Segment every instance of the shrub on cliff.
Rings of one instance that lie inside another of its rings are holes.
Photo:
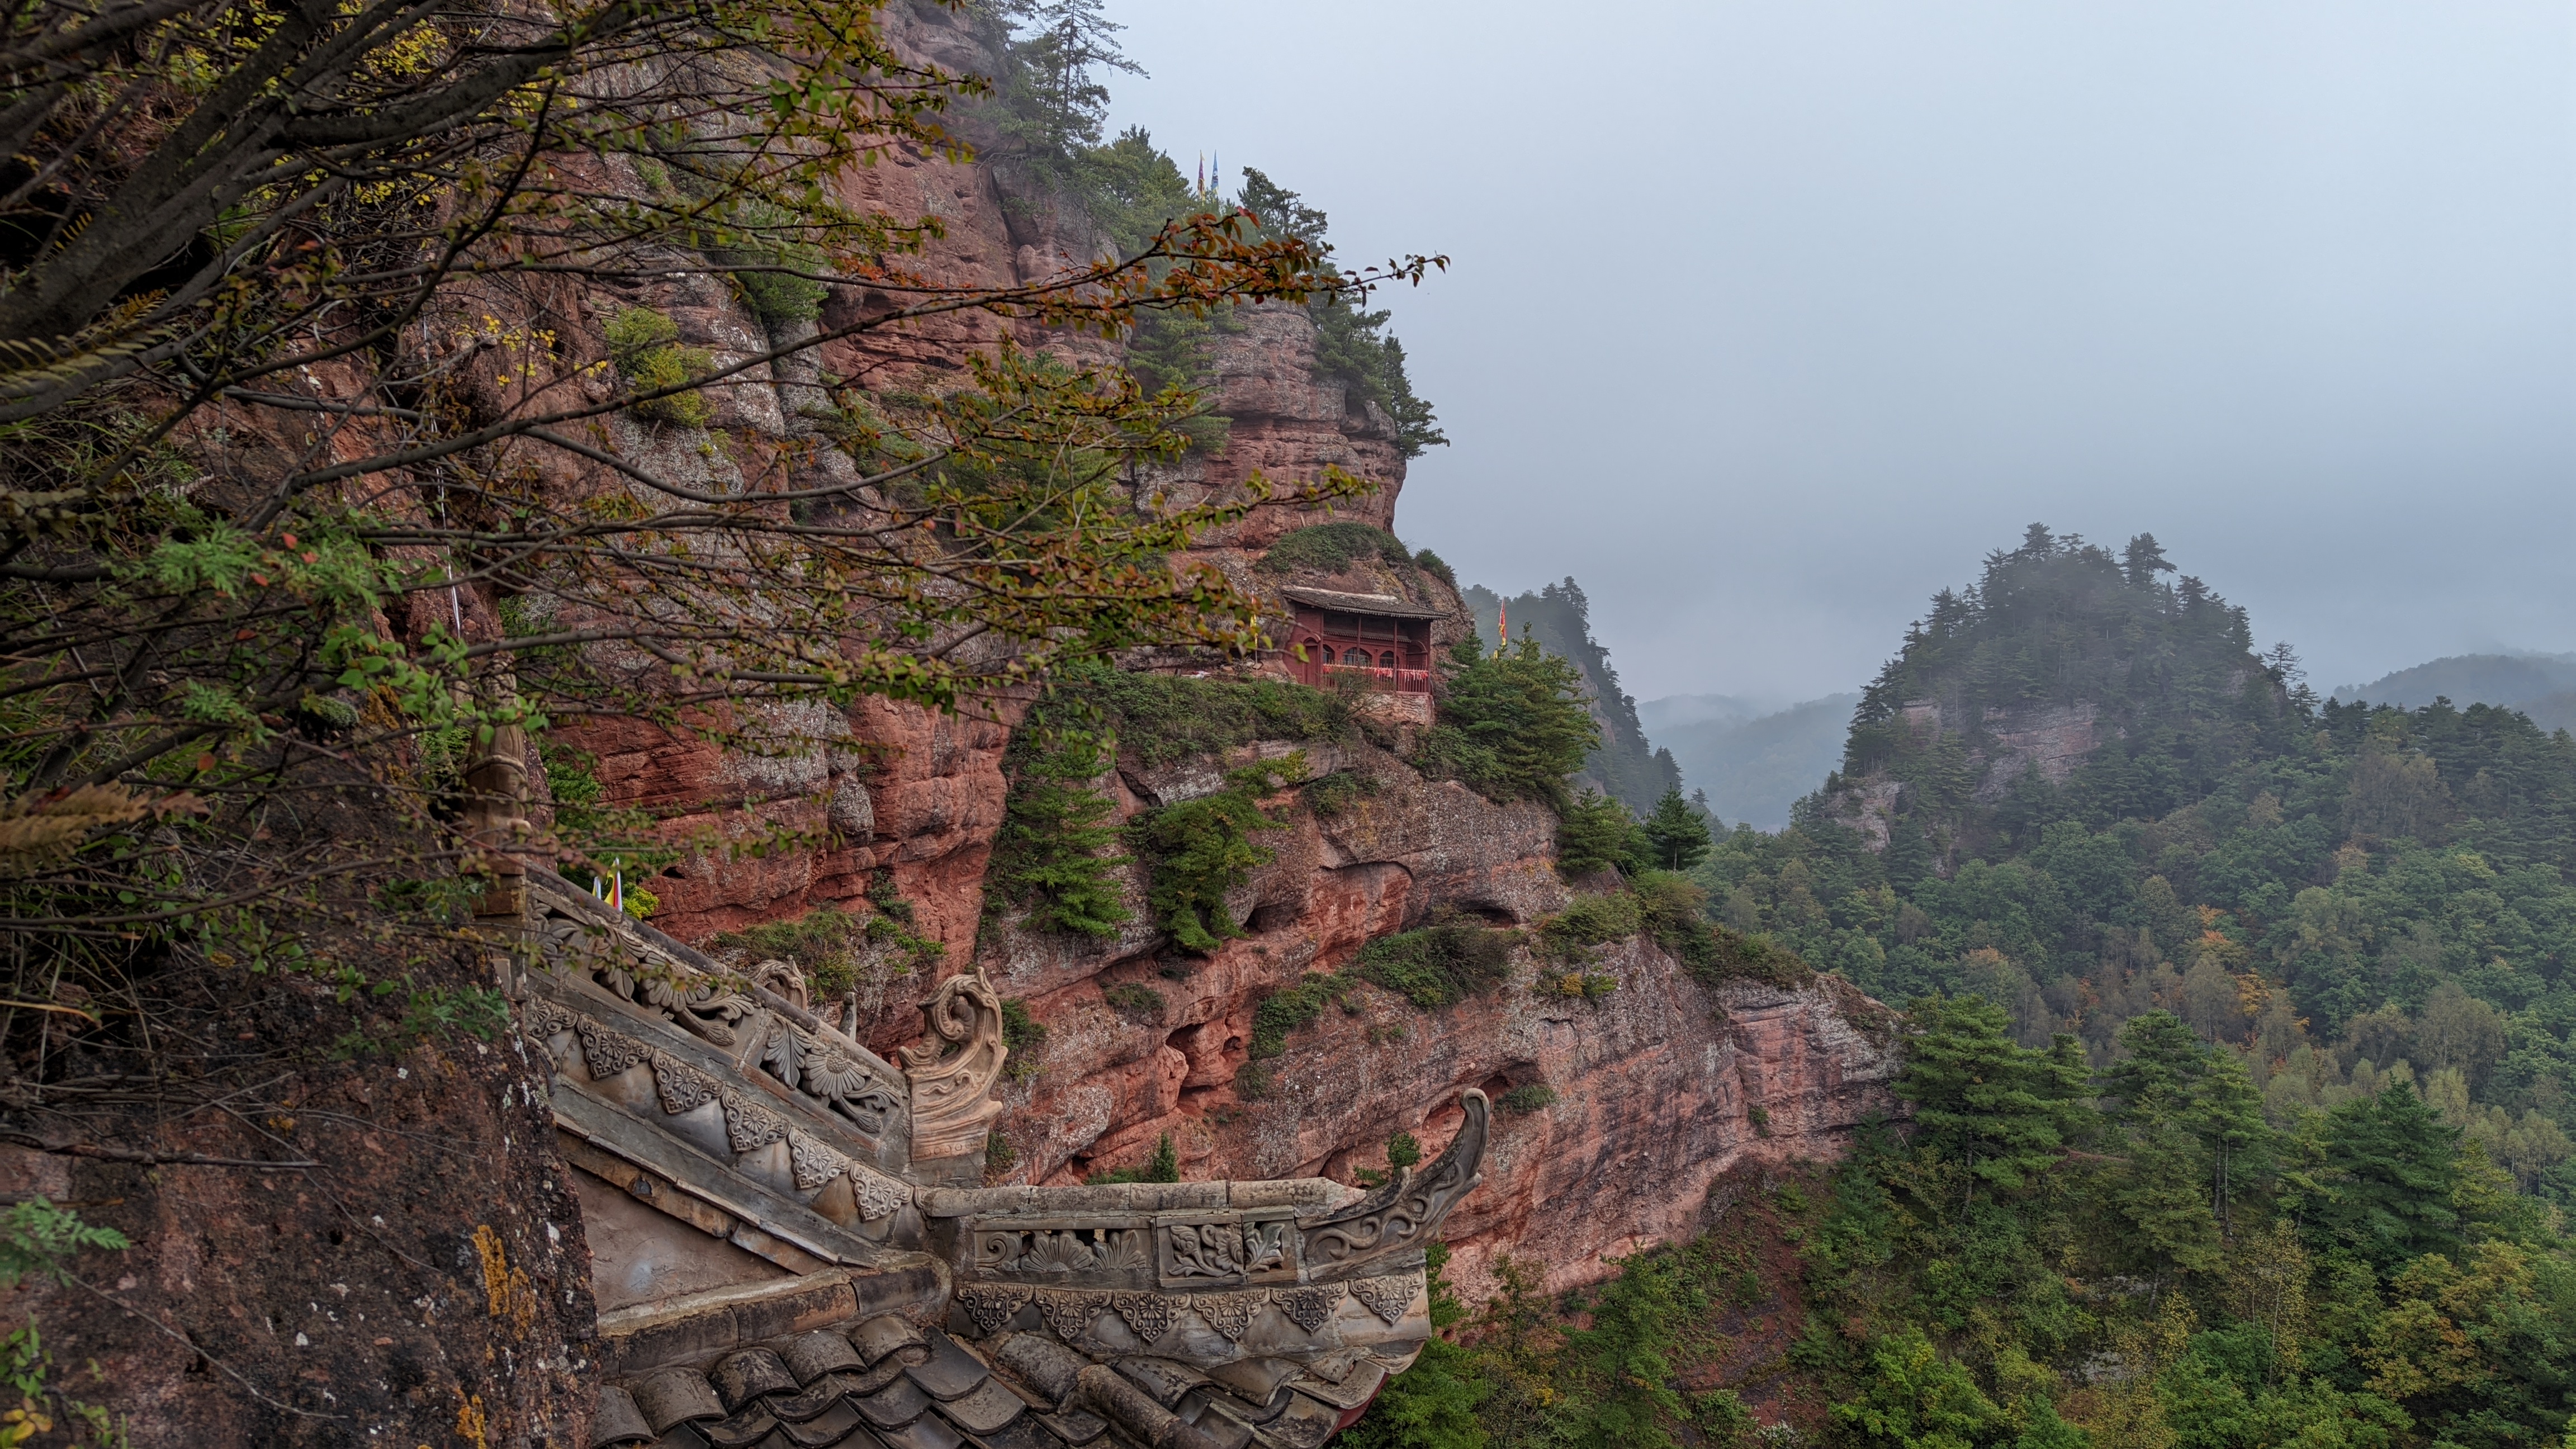
[[[1065,711],[1055,706],[1040,706],[1012,742],[1014,777],[987,876],[990,898],[1024,908],[1029,930],[1111,937],[1132,917],[1116,870],[1133,858],[1110,852],[1120,837],[1112,802],[1089,784],[1110,766],[1110,751],[1100,734],[1086,728],[1053,726],[1048,717]]]
[[[1581,674],[1565,660],[1545,652],[1529,637],[1488,657],[1479,638],[1471,633],[1455,647],[1435,726],[1427,732],[1414,762],[1428,778],[1458,780],[1497,803],[1528,800],[1544,803],[1563,814],[1574,804],[1566,782],[1600,740],[1599,728],[1584,703]]]
[[[605,343],[622,379],[633,393],[650,394],[684,386],[708,375],[714,368],[708,351],[680,344],[678,326],[669,316],[647,307],[625,307],[614,314],[604,329]],[[695,389],[642,398],[629,406],[640,417],[701,428],[713,418],[712,404]]]
[[[1282,827],[1262,806],[1261,799],[1304,772],[1303,755],[1293,754],[1279,761],[1263,761],[1226,774],[1223,789],[1203,797],[1177,802],[1139,816],[1129,827],[1130,838],[1150,865],[1149,899],[1155,920],[1184,950],[1212,954],[1224,941],[1243,934],[1227,906],[1226,895],[1249,881],[1252,873],[1275,855],[1252,838]]]
[[[1374,556],[1399,567],[1409,566],[1413,560],[1405,545],[1384,530],[1357,521],[1341,520],[1298,529],[1283,536],[1262,556],[1261,567],[1274,573],[1303,569],[1339,574],[1361,559]]]
[[[1229,680],[1122,671],[1096,661],[1084,661],[1060,670],[1053,684],[1058,698],[1092,711],[1100,729],[1115,735],[1120,754],[1144,765],[1168,764],[1195,755],[1209,755],[1261,740],[1324,743],[1347,739],[1354,733],[1349,701],[1337,694],[1274,679]]]
[[[1493,928],[1471,919],[1449,919],[1418,929],[1375,939],[1362,948],[1355,968],[1357,976],[1406,997],[1414,1006],[1427,1010],[1446,1006],[1501,984],[1507,978],[1511,950],[1519,936],[1517,932]]]

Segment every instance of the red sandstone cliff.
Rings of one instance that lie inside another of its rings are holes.
[[[1689,1228],[1711,1179],[1741,1161],[1832,1156],[1845,1132],[1880,1100],[1887,1056],[1854,1022],[1875,1009],[1831,982],[1800,992],[1698,985],[1650,944],[1632,943],[1604,966],[1621,988],[1597,1004],[1538,996],[1522,983],[1435,1014],[1366,986],[1291,1038],[1264,1093],[1242,1090],[1256,1006],[1309,971],[1339,969],[1368,941],[1449,908],[1527,926],[1564,906],[1546,811],[1493,805],[1455,784],[1431,784],[1376,745],[1308,751],[1313,772],[1357,766],[1380,780],[1380,793],[1327,822],[1298,809],[1270,864],[1237,902],[1250,933],[1208,959],[1176,967],[1143,925],[1108,943],[1027,935],[1001,923],[981,932],[984,875],[1008,790],[1003,764],[1015,707],[953,718],[871,701],[840,715],[816,705],[779,716],[779,730],[847,741],[817,757],[748,761],[634,726],[581,733],[613,801],[671,811],[674,831],[737,836],[780,823],[828,838],[825,847],[736,860],[701,852],[656,881],[660,926],[689,941],[830,904],[863,911],[862,892],[884,870],[946,952],[940,973],[978,962],[1048,1030],[1035,1073],[1009,1086],[1010,1180],[1062,1182],[1143,1159],[1168,1132],[1190,1178],[1339,1174],[1382,1161],[1388,1135],[1409,1130],[1433,1153],[1453,1130],[1457,1089],[1547,1084],[1555,1105],[1504,1119],[1483,1187],[1452,1226],[1461,1280],[1477,1292],[1496,1252],[1544,1259],[1560,1286],[1602,1274],[1601,1258]],[[1338,465],[1379,485],[1339,515],[1391,527],[1405,467],[1389,420],[1313,367],[1316,329],[1300,310],[1247,307],[1211,343],[1215,410],[1231,420],[1223,448],[1189,456],[1153,482],[1184,506],[1235,488],[1254,471],[1291,483]],[[947,231],[925,264],[945,280],[1002,283],[1031,277],[1094,246],[1087,222],[1054,197],[1008,199],[992,167],[901,157],[851,181],[853,201],[937,212]],[[989,336],[963,325],[824,354],[825,371],[891,382],[946,369]],[[1269,504],[1193,552],[1250,589],[1276,584],[1253,567],[1261,549],[1317,516]],[[678,319],[689,342],[747,349],[762,327],[721,287],[646,299]],[[919,1032],[914,1005],[935,983],[885,969],[862,983],[862,1035],[887,1050]],[[1214,787],[1224,760],[1150,770],[1129,764],[1104,782],[1125,815]],[[725,419],[742,432],[794,435],[798,378],[738,389]],[[1320,584],[1369,592],[1409,592],[1456,611],[1445,584],[1370,560]],[[971,37],[935,16],[910,20],[904,43],[948,64],[971,64]],[[1160,1014],[1110,1006],[1103,993],[1125,983],[1160,995]],[[833,308],[884,305],[846,290]]]

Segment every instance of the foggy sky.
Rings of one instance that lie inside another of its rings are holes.
[[[1542,6],[1510,0],[1322,0],[1292,8],[1189,0],[1109,0],[1149,78],[1114,77],[1114,123],[1142,122],[1184,165],[1215,149],[1230,189],[1249,163],[1326,209],[1346,261],[1442,250],[1449,274],[1390,300],[1416,381],[1454,442],[1415,463],[1397,526],[1474,581],[1513,591],[1574,574],[1630,691],[1820,695],[1867,679],[1926,602],[2035,520],[2111,543],[2152,530],[2179,564],[2251,611],[2258,641],[2293,640],[2321,689],[2464,649],[2576,649],[2570,486],[2576,455],[2576,46],[2567,5],[2536,0],[2090,1],[2068,4],[1838,0]]]

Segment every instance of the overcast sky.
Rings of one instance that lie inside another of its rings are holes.
[[[2112,543],[2152,530],[2180,565],[2250,610],[2259,640],[2293,640],[2321,688],[2474,648],[2576,649],[2576,144],[2576,40],[2565,0],[2087,1],[2071,4],[1834,0],[1546,5],[1506,0],[1316,0],[1291,8],[1193,0],[1108,0],[1148,78],[1116,77],[1116,124],[1141,123],[1184,164],[1217,151],[1230,189],[1249,163],[1326,209],[1346,261],[1420,249],[1452,256],[1449,274],[1391,300],[1416,381],[1453,440],[1414,465],[1397,526],[1475,581],[1513,590],[1574,574],[1630,690],[1816,696],[1873,674],[1927,599],[2036,520]]]

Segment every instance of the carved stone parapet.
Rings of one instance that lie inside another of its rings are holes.
[[[794,1003],[801,984],[773,970],[768,985],[731,979],[686,947],[626,919],[552,876],[539,876],[534,896],[539,909],[533,932],[543,963],[557,980],[583,979],[645,1016],[678,1026],[743,1069],[761,1071],[875,1143],[901,1133],[909,1118],[909,1096],[901,1072]],[[656,1072],[657,1082],[682,1100],[675,1113],[706,1100],[686,1072]],[[557,1003],[530,1017],[529,1033],[542,1043],[572,1014]],[[603,1038],[604,1055],[593,1053],[594,1075],[613,1074],[605,1067],[621,1047]]]

